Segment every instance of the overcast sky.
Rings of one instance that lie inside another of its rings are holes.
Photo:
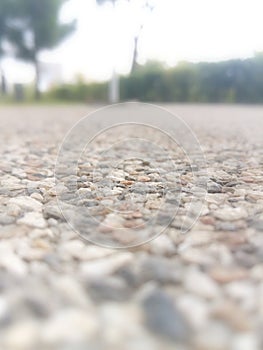
[[[101,80],[109,78],[114,65],[118,73],[127,73],[130,69],[133,45],[133,36],[143,17],[145,24],[139,43],[139,60],[142,64],[149,59],[155,59],[163,61],[172,66],[181,60],[194,61],[215,61],[233,58],[243,58],[251,56],[257,51],[263,51],[263,0],[155,0],[156,6],[152,13],[139,11],[139,6],[129,6],[123,1],[115,10],[109,5],[101,7],[96,6],[95,0],[69,0],[62,10],[61,17],[64,21],[76,18],[78,22],[77,31],[53,52],[42,52],[41,61],[56,64],[61,64],[63,78],[71,79],[79,73],[83,74],[88,80]],[[33,70],[28,66],[15,66],[9,62],[6,66],[9,79],[19,81],[29,81],[33,76]],[[132,0],[138,3],[142,0]]]

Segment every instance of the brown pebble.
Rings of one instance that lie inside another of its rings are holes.
[[[251,326],[249,322],[249,318],[238,306],[231,302],[225,302],[222,304],[217,306],[212,313],[212,317],[213,317],[229,324],[229,326],[233,328],[235,330],[242,332],[250,330]]]
[[[209,271],[209,275],[216,281],[223,284],[231,282],[237,280],[244,279],[248,277],[248,271],[245,269],[239,268],[219,267],[216,267]]]
[[[125,180],[123,181],[120,182],[120,183],[126,186],[132,185],[134,182],[135,181]]]
[[[138,176],[138,181],[141,182],[147,182],[151,181],[151,178],[147,176]]]
[[[215,219],[213,217],[209,216],[203,216],[205,217],[201,217],[200,220],[203,224],[208,225],[213,225],[211,226],[215,225]]]

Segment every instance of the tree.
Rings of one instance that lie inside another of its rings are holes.
[[[9,23],[12,17],[13,1],[14,0],[0,0],[0,63],[3,58],[6,55],[5,44],[7,40],[8,33]],[[6,86],[6,80],[5,75],[3,69],[0,64],[1,86],[0,90],[3,95],[5,95],[7,91]]]
[[[142,22],[140,23],[138,28],[136,28],[134,35],[133,51],[132,58],[131,68],[130,72],[133,73],[137,69],[138,65],[138,44],[140,36],[145,25],[145,22],[142,18]],[[154,5],[153,0],[140,0],[141,11],[148,11],[152,12],[154,8]],[[96,0],[97,4],[99,5],[103,5],[108,2],[111,2],[115,7],[119,0]],[[135,3],[135,0],[124,0],[128,3]]]
[[[40,91],[39,86],[40,78],[39,55],[40,52],[45,49],[51,49],[59,44],[75,30],[75,21],[68,23],[60,23],[59,18],[59,13],[62,6],[67,0],[14,0],[16,4],[14,11],[14,19],[9,27],[8,34],[8,38],[15,48],[15,53],[18,58],[33,63],[35,68],[35,96],[37,100],[40,96]]]

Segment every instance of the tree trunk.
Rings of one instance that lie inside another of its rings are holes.
[[[34,61],[35,71],[35,99],[38,100],[40,99],[41,95],[40,88],[39,90],[40,76],[40,72],[39,63],[37,59],[37,57]]]
[[[0,68],[1,76],[1,93],[4,97],[7,93],[7,89],[6,78],[4,72],[2,68]]]
[[[138,42],[139,36],[135,36],[134,40],[134,44],[133,57],[132,59],[131,72],[129,73],[133,74],[136,69],[138,64],[137,64],[138,48]]]

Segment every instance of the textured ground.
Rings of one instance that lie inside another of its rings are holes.
[[[58,149],[68,129],[92,109],[86,106],[64,107],[0,107],[1,136],[0,141],[1,160],[0,172],[0,350],[33,350],[37,349],[86,350],[114,349],[119,350],[161,349],[210,350],[260,350],[263,346],[263,140],[263,107],[199,106],[170,105],[169,109],[184,119],[196,134],[207,158],[208,192],[201,215],[191,231],[184,235],[180,234],[181,220],[188,206],[192,180],[187,162],[181,161],[182,170],[181,174],[182,194],[178,214],[166,233],[147,244],[132,249],[114,250],[93,245],[83,241],[66,222],[57,206],[54,170]],[[111,160],[124,149],[118,146],[117,153],[113,151],[100,160],[90,149],[79,164],[80,171],[77,175],[78,205],[90,208],[100,220],[114,229],[106,230],[101,225],[91,228],[96,237],[108,236],[125,244],[133,243],[133,236],[116,234],[114,227],[133,228],[142,225],[144,234],[148,234],[147,220],[159,208],[162,197],[161,189],[170,183],[175,189],[178,184],[165,161],[160,156],[157,149],[146,149],[147,162],[129,161],[113,170],[106,183],[103,176],[109,168]],[[72,178],[68,178],[66,196],[69,205],[76,200],[68,191]],[[105,208],[115,207],[122,215],[101,209],[102,203]],[[90,171],[96,166],[95,179],[90,177]],[[169,201],[172,209],[176,201],[172,195]],[[94,180],[100,192],[94,191]],[[182,158],[175,151],[174,159]],[[84,222],[85,227],[94,223]]]

